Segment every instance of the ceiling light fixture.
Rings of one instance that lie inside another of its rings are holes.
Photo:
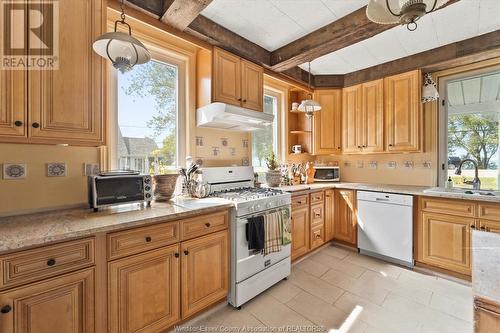
[[[449,0],[370,0],[370,1],[366,9],[366,14],[369,20],[379,24],[390,24],[399,23],[406,26],[408,30],[413,31],[417,29],[417,21],[426,14],[427,14],[445,5]]]
[[[312,95],[313,94],[309,93],[308,94],[309,99],[305,100],[303,100],[297,109],[299,112],[303,112],[305,113],[307,118],[310,119],[313,115],[314,112],[319,112],[322,108],[320,104],[312,99]],[[310,63],[309,61],[308,68],[308,87],[311,88],[311,68]]]
[[[131,28],[129,24],[125,22],[124,4],[122,0],[120,5],[121,9],[121,19],[114,22],[114,32],[109,32],[104,34],[97,38],[93,44],[94,51],[101,56],[110,60],[115,68],[119,70],[123,73],[130,70],[137,64],[142,64],[147,62],[152,58],[146,47],[137,39],[131,35]],[[128,28],[128,34],[116,30],[118,24],[122,24]]]

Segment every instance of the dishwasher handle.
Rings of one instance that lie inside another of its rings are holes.
[[[388,198],[381,198],[377,197],[376,199],[375,197],[375,201],[383,201],[386,202],[391,200]]]

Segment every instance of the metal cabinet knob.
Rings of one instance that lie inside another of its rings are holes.
[[[176,258],[179,258],[179,253],[176,252],[174,255]]]
[[[23,122],[18,120],[14,122],[14,125],[18,127],[21,127],[23,124]]]
[[[471,230],[472,229],[476,229],[476,226],[474,225],[470,225]]]
[[[12,309],[13,308],[9,305],[7,305],[3,306],[0,310],[0,313],[4,314],[9,313]]]
[[[52,258],[50,259],[48,259],[47,264],[49,266],[54,266],[56,264],[56,260]]]
[[[205,225],[207,228],[211,226],[211,224],[207,222],[206,224],[205,222]]]
[[[152,240],[153,239],[149,236],[146,236],[145,239],[146,242],[151,242]]]
[[[34,122],[33,124],[32,122],[32,127],[35,128],[39,128],[40,126],[40,124],[36,122]]]
[[[184,254],[187,255],[189,254],[189,251],[188,250],[184,250]]]

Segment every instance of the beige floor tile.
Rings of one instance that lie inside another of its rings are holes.
[[[351,253],[356,253],[353,251],[348,250],[337,246],[332,245],[325,247],[320,251],[326,254],[339,259],[343,259],[349,255]]]
[[[321,278],[323,280],[333,285],[338,286],[342,283],[351,282],[349,281],[357,280],[350,275],[338,270],[330,269],[329,271],[324,274]]]
[[[263,294],[244,305],[244,309],[253,315],[261,322],[270,327],[279,327],[283,325],[312,325],[312,322],[311,322],[287,306],[281,303],[273,297],[267,294]]]
[[[317,297],[306,292],[302,292],[287,303],[289,307],[297,312],[303,314],[308,319],[318,325],[325,326],[328,330],[333,329],[338,329],[344,322],[348,315],[348,314]]]
[[[357,265],[374,271],[382,275],[394,278],[398,278],[404,268],[370,257],[362,255],[355,253],[351,253],[343,260],[345,261],[353,263]]]
[[[441,311],[450,315],[469,322],[473,322],[473,301],[472,297],[466,300],[459,298],[446,296],[439,293],[433,293],[430,303],[430,307],[439,311]]]
[[[332,269],[336,270],[349,275],[354,278],[360,277],[367,269],[349,262],[344,261],[334,257],[332,257],[324,253],[324,251],[321,251],[308,258],[316,262],[326,265]]]
[[[333,304],[343,293],[345,291],[324,281],[300,270],[294,270],[290,276],[289,281],[294,284],[298,287],[318,297],[331,304]]]
[[[364,281],[360,279],[352,279],[350,280],[341,281],[337,286],[349,292],[365,299],[371,302],[378,304],[382,304],[387,296],[390,292],[390,290],[379,286],[371,280]]]
[[[286,303],[293,298],[303,290],[296,286],[288,280],[283,280],[275,285],[264,293],[272,296],[282,303]]]
[[[314,261],[308,258],[304,260],[303,260],[293,267],[304,271],[314,276],[319,277],[320,277],[328,271],[331,268],[317,261]]]

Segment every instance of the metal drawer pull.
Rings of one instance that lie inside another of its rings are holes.
[[[188,250],[184,250],[184,254],[187,255],[189,254],[189,251]]]
[[[176,258],[179,258],[179,253],[176,252],[174,255]]]
[[[149,236],[146,236],[145,239],[146,242],[151,242],[152,240],[153,239]]]
[[[207,222],[206,224],[205,222],[205,225],[207,228],[211,226],[211,224]]]
[[[47,264],[49,266],[54,266],[56,264],[56,260],[52,258],[50,259],[48,259]]]
[[[0,312],[3,314],[9,313],[12,309],[13,308],[9,305],[6,305],[4,306],[0,309]]]

